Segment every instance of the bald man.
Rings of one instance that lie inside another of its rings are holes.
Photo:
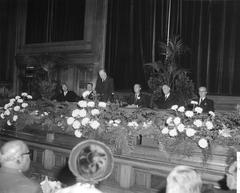
[[[30,166],[30,153],[28,148],[26,144],[23,142],[19,140],[13,140],[15,141],[10,141],[6,143],[1,147],[0,154],[0,161],[1,165],[0,172],[0,192],[3,193],[42,193],[42,191],[40,185],[32,181],[26,177],[24,176],[22,172],[24,172],[28,170]]]

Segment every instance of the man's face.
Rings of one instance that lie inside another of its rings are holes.
[[[106,79],[107,76],[105,71],[101,70],[99,72],[99,77],[100,75],[101,79]]]
[[[28,147],[24,147],[24,148],[21,154],[21,159],[20,168],[22,172],[24,172],[28,170],[29,169],[31,160],[30,161],[30,156]]]
[[[140,85],[136,84],[134,86],[134,92],[136,93],[140,93],[141,88]]]
[[[67,87],[64,83],[62,86],[62,90],[65,92],[69,89]]]
[[[87,89],[88,91],[92,91],[92,85],[91,84],[87,84]]]
[[[205,98],[207,94],[207,91],[205,87],[200,87],[199,90],[199,97],[201,98]]]
[[[170,93],[170,87],[166,85],[163,85],[162,90],[165,96],[166,95]]]

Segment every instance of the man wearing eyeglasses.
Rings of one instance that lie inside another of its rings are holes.
[[[9,193],[42,193],[42,191],[40,186],[41,185],[36,183],[24,176],[23,172],[27,171],[29,169],[30,165],[30,153],[28,148],[26,144],[23,142],[19,140],[13,140],[15,141],[10,141],[6,143],[1,147],[0,154],[0,161],[1,165],[0,172],[0,192]]]

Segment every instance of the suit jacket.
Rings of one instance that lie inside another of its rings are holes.
[[[98,95],[99,93],[99,99],[102,101],[107,102],[109,100],[111,101],[112,100],[112,96],[114,91],[114,86],[113,79],[109,77],[105,78],[107,79],[103,81],[102,80],[99,76],[96,83],[96,87],[95,89],[97,93]]]
[[[203,113],[208,113],[210,111],[214,111],[214,104],[213,100],[206,98],[201,102],[201,103],[200,105],[199,102],[200,98],[195,99],[193,100],[196,101],[198,104],[197,106],[201,107],[203,109]]]
[[[128,104],[131,105],[131,104],[138,105],[140,107],[145,107],[149,106],[147,104],[146,96],[144,94],[140,93],[140,94],[137,99],[134,93],[132,93],[129,98],[128,100]]]
[[[76,94],[76,93],[72,91],[68,91],[66,95],[64,96],[63,92],[59,93],[56,97],[52,98],[55,99],[60,102],[65,101],[72,102],[76,102],[80,100],[82,98],[80,97]]]
[[[166,100],[164,95],[162,95],[155,103],[157,107],[157,108],[162,109],[170,109],[172,106],[177,104],[178,106],[178,101],[176,97],[176,96],[171,93],[170,94]]]
[[[38,184],[34,182],[26,177],[20,172],[17,170],[6,168],[2,168],[4,167],[0,168],[0,192],[3,193],[42,193],[42,188],[41,190],[40,184]]]

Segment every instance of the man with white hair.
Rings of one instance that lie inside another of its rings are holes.
[[[41,185],[34,182],[23,175],[23,172],[27,171],[29,169],[30,165],[30,153],[28,148],[26,144],[22,141],[18,140],[13,140],[15,141],[10,141],[5,143],[1,148],[0,153],[0,161],[1,165],[0,172],[0,192],[3,193],[42,193],[42,191],[40,186]]]

